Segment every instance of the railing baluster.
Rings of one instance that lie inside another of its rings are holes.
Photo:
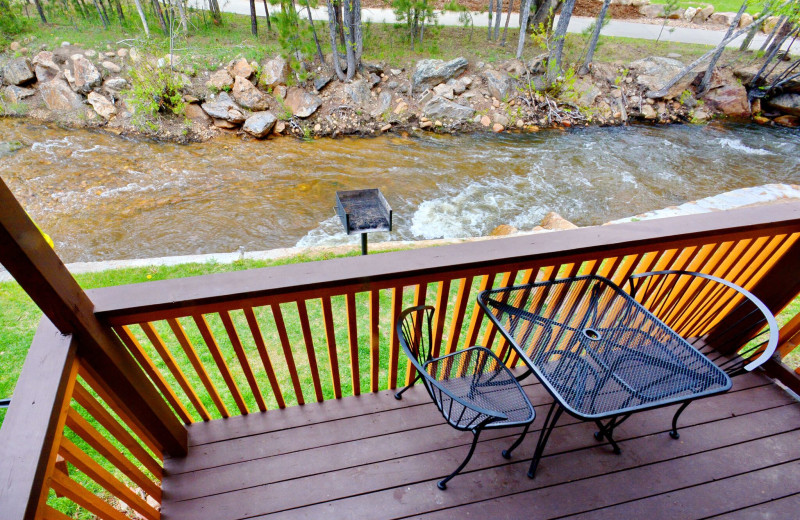
[[[338,399],[342,397],[338,355],[335,334],[330,296],[324,296],[322,300],[323,318],[329,358],[329,363],[334,391],[334,396]]]
[[[72,398],[91,415],[99,424],[128,449],[137,460],[159,480],[163,478],[163,470],[159,462],[150,455],[141,445],[91,394],[82,384],[76,383]],[[152,450],[150,445],[143,439],[141,440]],[[155,449],[156,456],[161,456]],[[140,434],[135,432],[138,437]]]
[[[474,278],[473,276],[468,276],[460,280],[460,282],[454,307],[454,312],[450,322],[450,327],[445,354],[452,354],[457,348],[459,339],[463,325],[466,309],[471,291]]]
[[[59,449],[59,454],[77,469],[92,479],[112,495],[122,500],[147,520],[160,520],[160,513],[137,494],[102,467],[67,438],[62,438]]]
[[[466,338],[467,338],[464,347],[467,348],[476,344],[482,323],[483,315],[481,308],[476,302],[473,308]],[[489,274],[483,275],[478,291],[479,292],[492,288],[497,273],[491,273]]]
[[[149,478],[132,462],[71,406],[66,415],[66,426],[81,438],[85,442],[106,459],[138,486],[157,501],[161,502],[161,487]]]
[[[276,377],[272,363],[257,320],[252,307],[244,307],[243,311],[261,359],[265,371],[269,380],[274,395],[279,408],[285,408],[285,404],[279,384]]]
[[[167,348],[163,340],[150,322],[140,323],[140,326],[166,365],[169,370],[193,405],[197,412],[204,421],[210,420],[209,414],[192,387],[175,359],[171,353]]]
[[[219,412],[223,418],[229,417],[230,415],[210,377],[204,366],[200,360],[194,347],[191,343],[183,327],[177,319],[170,318],[166,320],[187,357]]]
[[[307,354],[316,398],[318,402],[322,402],[323,397],[317,359],[310,327],[308,315],[307,304],[305,300],[300,300],[296,302],[298,310],[298,314]]]
[[[186,424],[192,423],[193,421],[188,412],[171,387],[164,378],[128,327],[127,326],[115,328],[117,334],[133,356],[156,386],[181,420]]]
[[[444,330],[444,325],[447,312],[451,280],[445,279],[438,283],[436,309],[434,318],[435,328],[432,350],[432,357],[439,357]]]
[[[106,502],[95,495],[63,473],[59,471],[55,471],[50,479],[50,485],[56,493],[66,497],[96,516],[105,520],[130,520],[128,516],[116,509]]]
[[[298,404],[303,405],[305,402],[291,347],[286,330],[282,312],[279,303],[271,304],[272,312],[284,355],[295,393]]]
[[[261,392],[250,365],[239,336],[228,311],[221,311],[219,315],[246,379],[260,411],[263,412],[267,409]]]
[[[392,287],[391,306],[390,347],[390,355],[388,371],[388,388],[393,389],[397,388],[399,353],[399,340],[396,329],[396,323],[402,310],[403,290],[405,289],[401,286]]]
[[[353,395],[360,395],[360,370],[358,346],[358,338],[356,318],[356,304],[355,293],[349,292],[345,295],[346,303],[346,310],[348,329],[348,335],[350,351],[350,357],[351,379],[353,390]]]
[[[213,358],[241,414],[249,414],[248,410],[245,404],[241,393],[232,376],[229,368],[222,354],[219,346],[211,331],[205,316],[201,314],[191,316],[192,317]]]
[[[413,305],[416,306],[426,305],[427,293],[427,283],[418,283],[415,287],[415,292]],[[407,363],[406,368],[405,385],[410,385],[416,376],[416,370],[412,363]],[[418,338],[422,338],[420,333],[423,325],[421,320],[415,322],[415,328],[414,337]],[[415,347],[419,348],[420,344]],[[431,348],[431,344],[427,347]],[[414,348],[413,344],[411,347]]]
[[[380,317],[380,293],[379,289],[375,289],[369,292],[369,311],[370,333],[370,388],[373,393],[379,391],[380,352],[380,333],[379,329]]]

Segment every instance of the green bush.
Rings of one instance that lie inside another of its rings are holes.
[[[154,120],[162,113],[171,113],[179,115],[184,113],[185,107],[181,92],[182,82],[179,74],[170,68],[168,64],[160,67],[157,59],[151,55],[145,55],[137,64],[130,69],[130,76],[131,88],[123,93],[134,114],[133,119],[134,124],[141,128],[155,130],[157,126]]]

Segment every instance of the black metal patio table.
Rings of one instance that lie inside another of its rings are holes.
[[[616,454],[621,452],[613,437],[614,429],[636,412],[679,403],[686,406],[693,400],[725,392],[732,386],[729,376],[611,281],[599,276],[589,275],[484,291],[478,295],[478,302],[512,348],[505,351],[506,361],[513,350],[529,368],[519,379],[534,373],[554,399],[543,425],[528,474],[533,479],[550,434],[564,411],[581,420],[595,422],[599,428],[595,435],[596,440],[607,439]]]

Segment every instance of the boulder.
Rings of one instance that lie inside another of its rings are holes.
[[[319,92],[333,80],[333,74],[321,74],[314,78],[314,82],[313,80],[315,90]]]
[[[301,118],[305,118],[310,116],[318,109],[323,100],[317,95],[307,92],[301,88],[297,87],[293,87],[288,89],[285,100],[285,104],[289,107],[294,115]]]
[[[682,19],[685,15],[685,11],[686,10],[679,8],[675,10],[670,12],[667,16],[668,19],[677,20]]]
[[[698,9],[694,7],[689,7],[684,11],[682,16],[685,21],[691,22],[697,13]]]
[[[728,26],[730,26],[734,19],[735,19],[736,13],[726,12],[713,13],[709,18],[709,21],[714,24]]]
[[[36,77],[31,67],[30,61],[26,58],[17,58],[9,61],[2,69],[3,82],[8,85],[20,86],[29,84],[35,81]]]
[[[227,93],[221,92],[214,101],[203,103],[202,107],[205,112],[214,119],[216,125],[218,120],[226,122],[232,125],[237,125],[243,123],[246,119],[244,112],[236,105]]]
[[[655,91],[659,90],[671,80],[684,66],[682,62],[674,59],[655,56],[642,59],[630,63],[629,67],[638,74],[637,83],[646,89]],[[674,87],[670,94],[677,91],[679,93],[687,88],[694,78],[694,74],[688,74],[683,81]]]
[[[358,106],[365,106],[371,102],[370,86],[365,79],[360,79],[347,84],[344,87],[344,92],[352,103]]]
[[[239,105],[254,111],[262,111],[268,109],[268,97],[262,92],[251,82],[243,76],[236,76],[232,91],[233,97]]]
[[[783,115],[778,117],[773,120],[775,123],[785,127],[796,128],[800,127],[800,117],[792,115]]]
[[[272,130],[275,125],[277,119],[271,112],[265,111],[253,113],[250,117],[249,116],[242,127],[244,131],[253,136],[259,138],[267,136]]]
[[[541,223],[542,228],[552,230],[565,230],[578,228],[579,227],[567,220],[557,213],[551,211],[545,215]]]
[[[229,64],[228,69],[229,74],[234,78],[241,77],[248,80],[252,77],[254,72],[252,67],[245,58],[241,58],[234,61]]]
[[[22,45],[17,41],[12,41],[9,46],[9,49],[13,52],[18,52],[22,47]]]
[[[70,57],[71,69],[65,70],[65,76],[69,82],[74,91],[84,94],[88,94],[94,87],[101,84],[101,75],[91,61],[79,54],[75,54]]]
[[[503,100],[507,98],[510,93],[512,86],[512,81],[508,74],[504,71],[500,70],[486,69],[483,74],[486,80],[489,94],[499,100]]]
[[[95,92],[90,92],[88,95],[88,101],[99,115],[105,119],[108,120],[117,113],[117,111],[113,103],[105,97]]]
[[[519,232],[516,227],[506,224],[501,224],[492,230],[489,236],[504,236],[513,235]]]
[[[234,81],[228,71],[224,69],[220,69],[213,73],[210,78],[206,85],[210,87],[219,91],[227,90],[233,87]]]
[[[748,26],[754,22],[754,20],[753,16],[748,13],[743,13],[742,17],[740,18],[739,25],[740,28]]]
[[[459,95],[463,93],[466,89],[468,84],[463,80],[469,78],[463,78],[459,79],[451,79],[445,84],[451,87],[455,95]]]
[[[476,111],[470,107],[464,106],[445,99],[439,96],[435,96],[423,107],[422,112],[426,117],[434,119],[448,119],[458,121],[462,121],[471,119]]]
[[[113,62],[109,61],[102,61],[101,66],[106,70],[113,74],[117,74],[121,72],[121,67]]]
[[[118,57],[123,58],[127,57],[129,53],[128,49],[126,48],[119,48],[116,53]]]
[[[418,61],[412,78],[412,88],[415,89],[419,86],[434,86],[447,81],[466,70],[468,63],[465,58],[461,57],[446,62],[442,60],[432,59],[427,59]]]
[[[389,110],[391,106],[392,98],[392,93],[385,91],[380,94],[378,99],[378,103],[371,113],[372,118],[377,118],[381,116]]]
[[[750,106],[747,94],[746,88],[736,80],[731,72],[727,69],[716,69],[710,83],[709,91],[705,94],[704,99],[708,106],[717,110],[728,116],[737,117],[750,117]]]
[[[107,79],[103,84],[102,88],[106,91],[112,93],[118,93],[128,87],[127,81],[122,78],[116,77]]]
[[[578,97],[577,102],[579,106],[588,107],[593,106],[596,100],[603,92],[591,81],[586,79],[580,78],[574,83],[574,91]]]
[[[48,51],[42,51],[35,56],[32,61],[37,81],[42,82],[50,81],[60,74],[60,68],[55,61],[54,54]]]
[[[81,97],[74,92],[63,78],[58,77],[50,81],[39,84],[39,91],[46,106],[51,110],[57,111],[68,110],[73,110],[81,107],[83,103]]]
[[[710,5],[697,10],[691,21],[694,23],[702,23],[706,22],[709,18],[715,11],[714,7]]]
[[[652,106],[648,104],[643,104],[641,110],[641,114],[644,119],[649,120],[655,120],[657,117],[657,113]]]
[[[260,81],[261,85],[268,87],[273,87],[286,84],[289,67],[285,59],[281,57],[277,57],[267,61],[264,65],[261,72]]]
[[[453,100],[455,96],[453,87],[450,85],[442,83],[444,84],[437,85],[433,90],[435,94],[449,100]]]
[[[794,93],[784,93],[769,100],[766,104],[772,108],[784,113],[800,116],[800,94]]]
[[[18,141],[2,142],[0,140],[0,157],[6,156],[11,154],[23,148],[22,143]]]
[[[20,103],[24,99],[28,97],[33,96],[36,92],[36,90],[17,86],[16,85],[12,85],[5,88],[3,92],[6,101],[13,103]]]
[[[206,114],[200,105],[193,103],[191,103],[185,106],[185,116],[192,121],[206,125],[210,124],[212,122],[212,118]]]
[[[643,16],[647,18],[663,18],[665,15],[665,9],[664,5],[658,4],[650,4],[639,7],[639,13]]]

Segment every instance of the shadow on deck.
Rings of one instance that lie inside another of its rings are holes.
[[[693,403],[681,417],[681,439],[673,441],[667,434],[674,407],[640,413],[619,427],[615,435],[622,443],[622,455],[614,455],[607,443],[597,443],[593,437],[594,425],[565,417],[554,432],[534,481],[525,476],[539,432],[533,430],[510,462],[499,455],[515,438],[517,430],[486,431],[464,473],[456,477],[445,492],[436,489],[435,481],[450,472],[465,456],[472,436],[447,426],[420,386],[408,391],[401,402],[385,392],[190,425],[188,457],[165,460],[163,520],[210,518],[217,520],[270,517],[319,519],[324,518],[558,518],[574,516],[582,518],[794,518],[800,505],[800,403],[761,374],[748,374],[735,379],[733,389],[727,394]],[[531,376],[525,387],[538,414],[533,428],[539,427],[552,399]]]

